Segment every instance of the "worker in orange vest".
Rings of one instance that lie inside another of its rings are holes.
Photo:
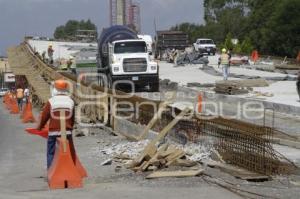
[[[67,138],[69,141],[72,153],[74,150],[74,148],[72,136],[72,132],[75,121],[75,114],[74,101],[70,98],[68,90],[68,83],[64,80],[57,80],[54,84],[54,89],[52,93],[53,97],[49,99],[49,100],[44,107],[42,113],[40,122],[37,129],[42,130],[49,121],[49,131],[47,145],[47,168],[49,169],[52,163],[54,157],[56,145],[56,139],[61,136],[61,129],[60,110],[64,110],[66,114],[65,115],[65,119]],[[72,155],[74,161],[75,159],[75,155],[73,152]]]

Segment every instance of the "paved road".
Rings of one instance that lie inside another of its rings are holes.
[[[27,135],[24,131],[25,125],[21,123],[18,116],[10,115],[0,102],[0,197],[5,199],[16,198],[16,199],[49,198],[53,199],[64,198],[80,199],[85,198],[104,198],[108,199],[123,198],[137,199],[146,198],[170,198],[174,199],[191,198],[238,198],[237,196],[225,190],[218,187],[209,185],[199,178],[185,179],[170,179],[164,180],[146,181],[142,175],[138,175],[126,170],[122,173],[116,174],[113,166],[109,167],[100,166],[99,160],[88,156],[92,148],[97,146],[98,137],[86,137],[75,140],[79,155],[89,174],[89,178],[85,182],[84,189],[68,190],[50,191],[45,180],[46,172],[45,166],[46,162],[45,154],[46,146],[45,140],[38,137]]]

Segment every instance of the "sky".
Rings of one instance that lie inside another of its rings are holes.
[[[10,46],[19,44],[23,39],[25,35],[38,36],[43,36],[52,37],[54,31],[57,26],[65,24],[68,20],[72,19],[81,20],[91,19],[97,26],[99,32],[103,28],[109,26],[109,0],[0,0],[0,56],[6,55],[6,49]],[[141,7],[142,33],[154,35],[154,19],[156,19],[157,29],[162,30],[169,29],[170,27],[183,22],[188,22],[200,24],[204,23],[203,16],[203,0],[134,0],[135,2],[139,2]]]

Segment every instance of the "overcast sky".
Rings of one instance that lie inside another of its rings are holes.
[[[97,26],[99,30],[109,25],[109,0],[0,0],[0,55],[4,55],[7,47],[13,45],[20,43],[25,35],[35,35],[52,37],[54,31],[57,26],[65,24],[66,21],[70,19],[86,19],[90,18]],[[182,22],[203,23],[203,0],[135,0],[136,2],[140,2],[141,8],[142,28],[142,32],[146,34],[154,34],[154,18],[156,18],[157,28],[160,29],[167,29],[174,25]]]

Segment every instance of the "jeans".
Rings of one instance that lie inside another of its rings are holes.
[[[23,98],[17,98],[17,100],[19,111],[22,111],[23,102]]]
[[[299,100],[300,98],[300,81],[299,79],[296,83],[298,95],[299,95]]]
[[[227,65],[223,65],[223,69],[222,67],[223,71],[223,76],[224,80],[228,80],[229,70],[229,66]]]
[[[49,136],[47,142],[47,166],[48,170],[50,168],[54,158],[56,147],[56,139],[61,136]],[[74,163],[76,158],[74,145],[72,135],[67,135],[67,139],[69,142],[71,154]]]

